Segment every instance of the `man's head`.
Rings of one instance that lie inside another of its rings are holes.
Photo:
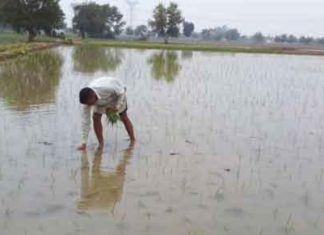
[[[90,105],[94,105],[96,102],[98,98],[97,97],[96,93],[90,88],[86,87],[87,88],[84,88],[80,91],[79,96],[80,102],[81,104]]]

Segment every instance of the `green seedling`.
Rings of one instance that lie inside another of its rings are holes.
[[[110,124],[113,126],[117,124],[117,123],[120,119],[120,117],[118,113],[114,112],[107,112],[106,114],[109,125]]]

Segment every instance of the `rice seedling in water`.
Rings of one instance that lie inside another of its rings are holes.
[[[294,225],[292,219],[292,214],[290,214],[290,216],[288,218],[287,223],[286,221],[285,227],[284,229],[286,234],[288,234],[292,231],[294,230]]]
[[[0,65],[0,95],[5,98],[6,103],[11,106],[13,106],[20,110],[28,109],[31,105],[35,105],[52,102],[55,96],[55,89],[59,82],[61,69],[63,63],[63,59],[57,52],[50,50],[35,53],[9,61]]]

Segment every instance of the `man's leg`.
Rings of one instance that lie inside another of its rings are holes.
[[[96,136],[98,140],[99,144],[98,149],[102,149],[104,144],[103,135],[103,129],[101,120],[102,118],[102,114],[97,113],[93,113],[93,124]]]
[[[135,138],[134,131],[132,123],[129,118],[127,114],[127,111],[123,111],[125,112],[120,113],[120,118],[123,123],[128,134],[130,138],[131,144],[134,144],[135,142]]]

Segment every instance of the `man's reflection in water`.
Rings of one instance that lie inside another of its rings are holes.
[[[102,151],[96,152],[93,161],[92,168],[89,167],[88,157],[86,152],[82,153],[81,162],[81,198],[78,203],[78,208],[86,210],[91,209],[100,209],[113,208],[115,204],[119,201],[122,195],[124,182],[125,178],[126,168],[133,153],[133,147],[131,146],[123,151],[123,158],[121,159],[113,172],[105,172],[101,170]]]

